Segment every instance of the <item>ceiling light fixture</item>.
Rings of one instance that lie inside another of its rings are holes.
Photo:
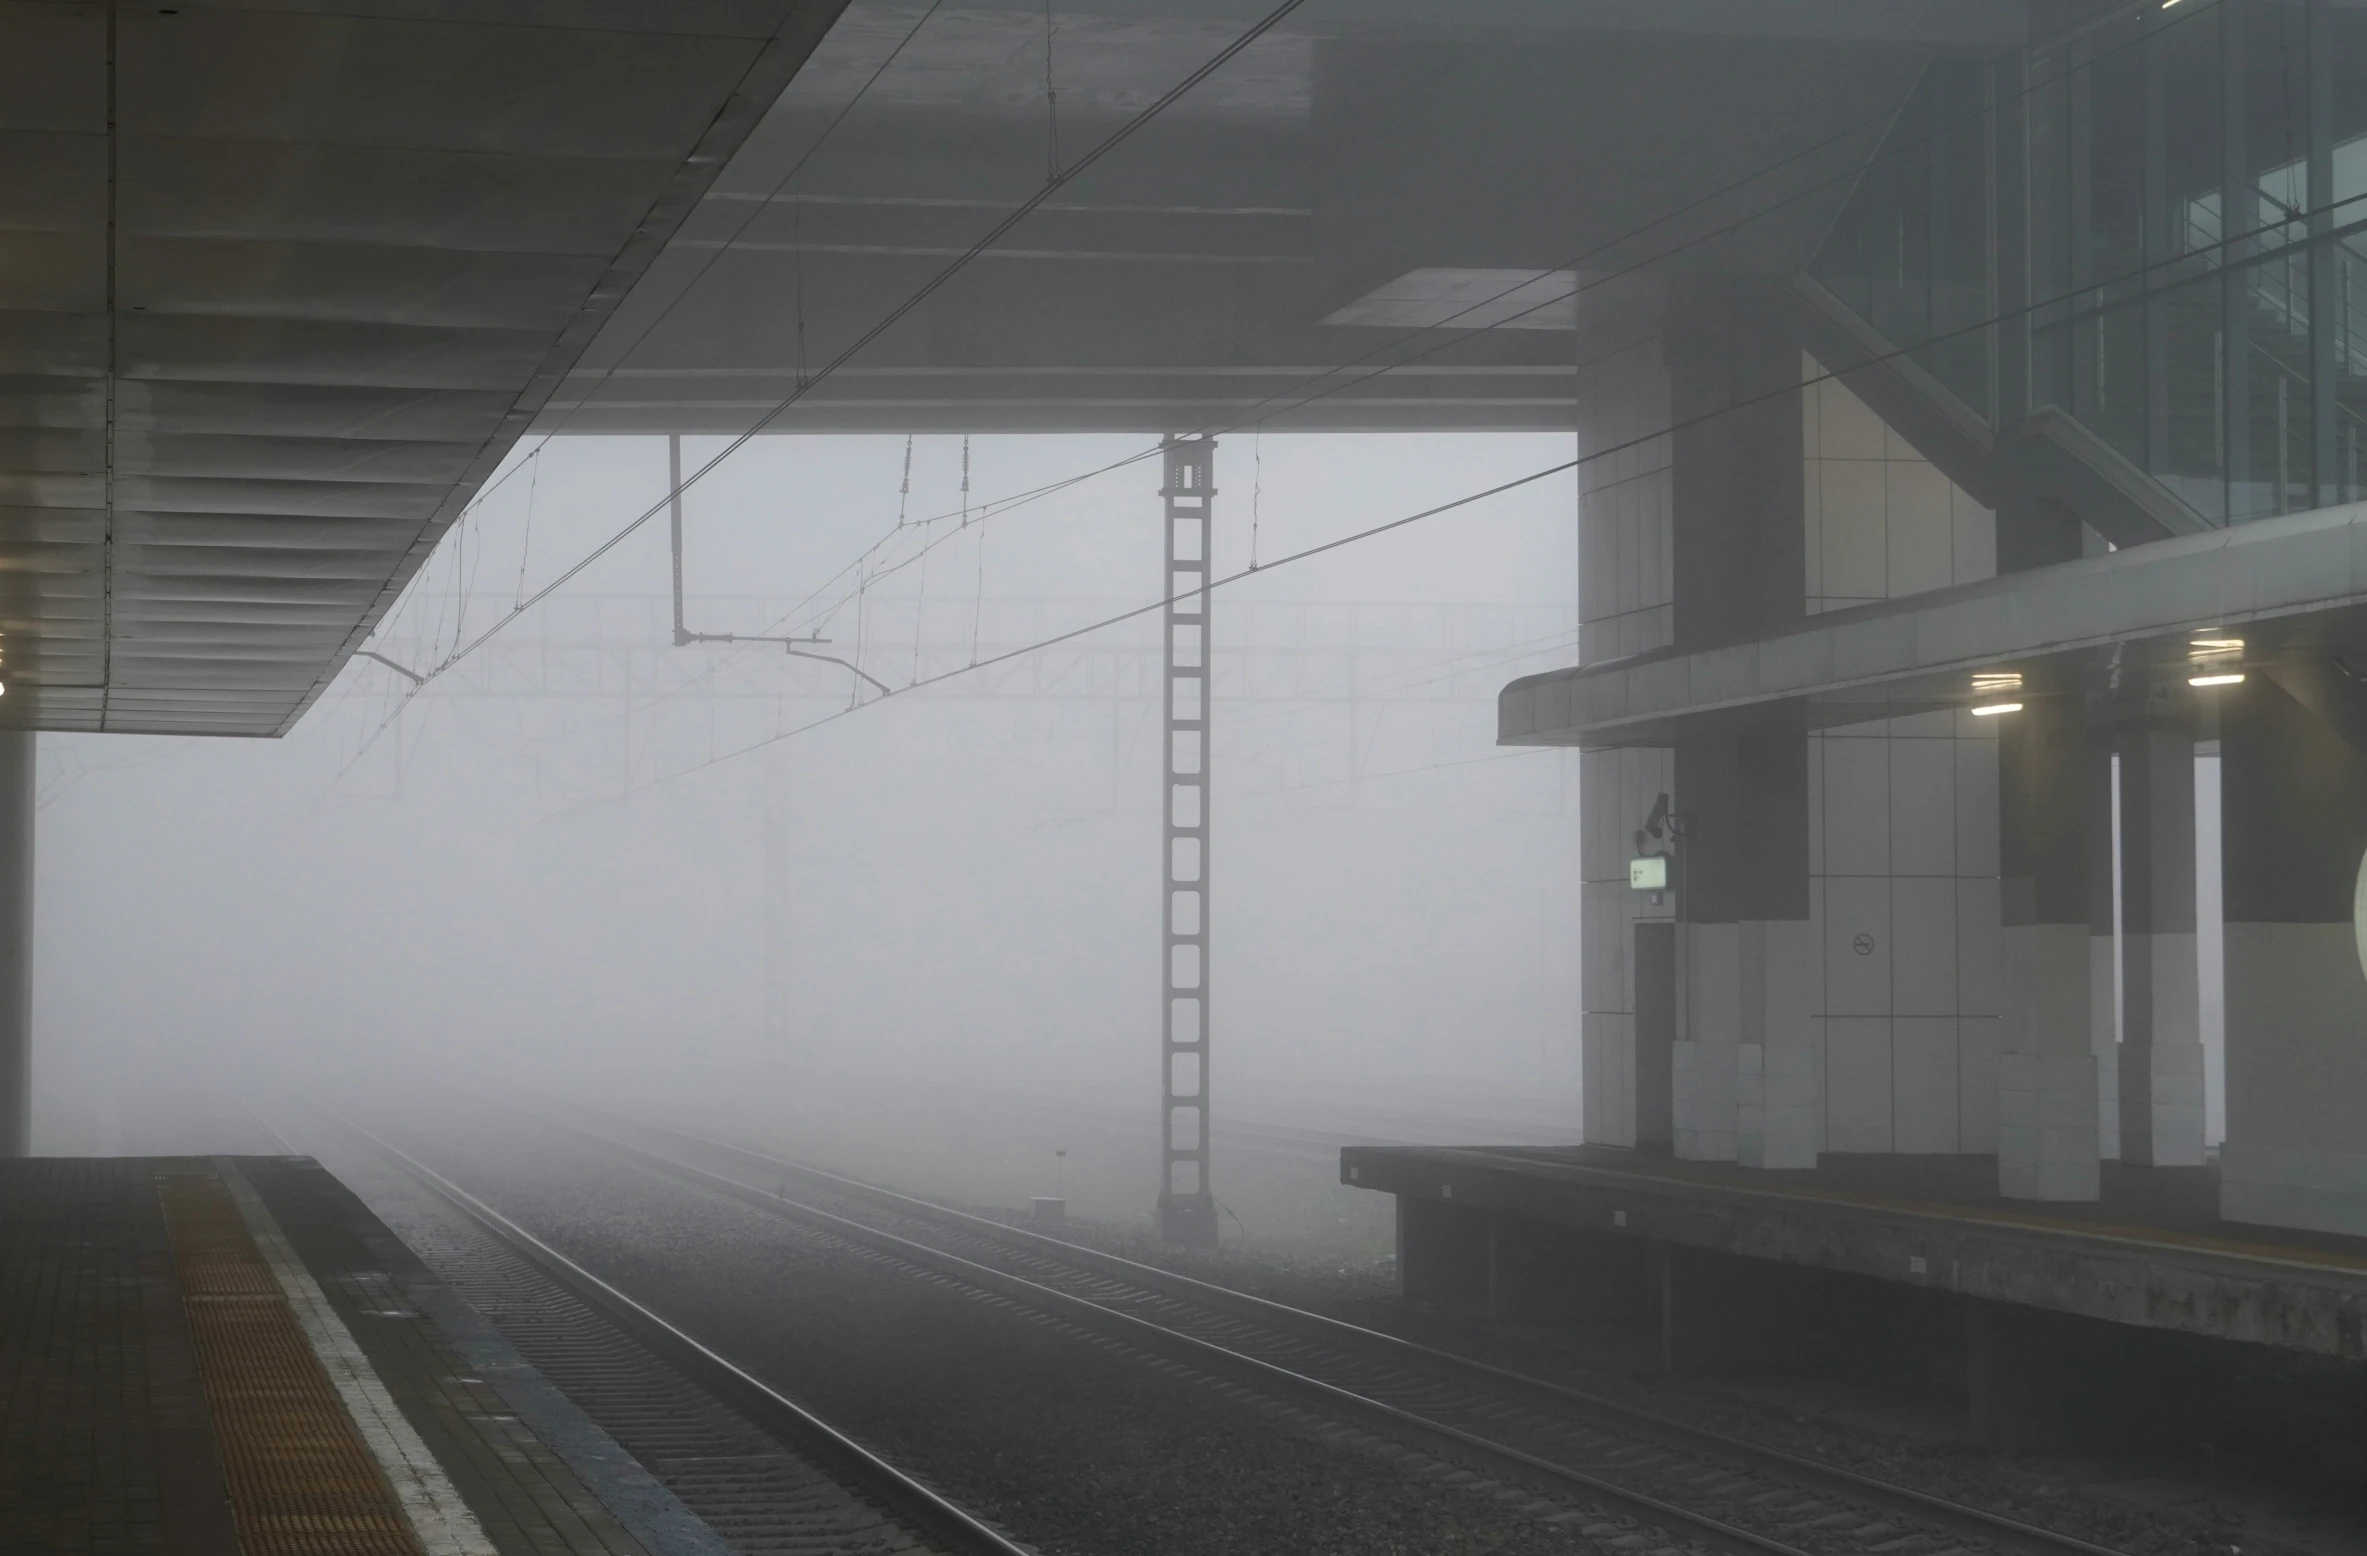
[[[2021,711],[2024,705],[2016,701],[1977,706],[1969,710],[1973,717],[1991,717]]]
[[[2241,671],[2189,677],[2188,684],[2195,687],[2209,687],[2230,685],[2242,683],[2247,678]]]

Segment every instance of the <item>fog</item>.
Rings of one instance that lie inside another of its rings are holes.
[[[539,603],[517,609],[666,491],[664,438],[528,439],[403,597],[371,646],[421,675],[498,623],[503,629],[419,689],[379,662],[356,658],[285,739],[252,743],[47,734],[40,745],[35,1148],[76,1154],[188,1147],[174,1120],[215,1116],[228,1093],[267,1098],[439,1085],[745,1113],[805,1108],[872,1117],[954,1096],[977,1118],[1052,1103],[1144,1118],[1143,1184],[1155,1184],[1160,949],[1158,616],[1148,613],[1038,652],[1013,652],[1160,597],[1159,462],[1143,459],[1018,507],[996,502],[1143,453],[1141,437],[970,438],[969,522],[962,522],[964,439],[939,437],[897,437],[759,439],[691,488],[685,503],[687,619],[693,631],[820,635],[805,651],[853,660],[896,694],[771,645],[672,644],[664,514]],[[1575,635],[1574,491],[1566,474],[1293,564],[1278,559],[1570,458],[1568,436],[1230,436],[1217,451],[1217,576],[1261,564],[1216,599],[1211,982],[1213,1116],[1385,1133],[1574,1132],[1578,1108],[1575,756],[1494,748],[1494,694],[1508,679],[1570,659]],[[686,438],[686,471],[724,445]]]

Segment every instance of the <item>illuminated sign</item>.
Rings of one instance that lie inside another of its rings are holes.
[[[1666,856],[1654,855],[1634,858],[1630,860],[1629,882],[1632,890],[1658,892],[1668,888],[1668,861]]]

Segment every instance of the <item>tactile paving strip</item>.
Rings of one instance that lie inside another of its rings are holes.
[[[330,1380],[324,1373],[226,1187],[210,1170],[159,1171],[157,1184],[244,1556],[421,1556],[399,1506]]]

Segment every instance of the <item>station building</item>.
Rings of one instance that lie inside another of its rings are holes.
[[[1583,637],[1578,665],[1503,688],[1501,742],[1583,750],[1585,1150],[1348,1152],[1345,1178],[1399,1193],[1406,1288],[1520,1309],[1556,1257],[1657,1282],[1674,1354],[1694,1346],[1684,1314],[1735,1333],[1734,1290],[1780,1309],[1772,1280],[1815,1271],[1918,1287],[1995,1326],[2041,1312],[2359,1358],[2367,1344],[2367,484],[2367,10],[2320,0],[2044,9],[2013,47],[1935,52],[1899,90],[1879,143],[1825,227],[1780,241],[1747,219],[1705,233],[1693,259],[1649,278],[1579,271],[1577,408]]]

